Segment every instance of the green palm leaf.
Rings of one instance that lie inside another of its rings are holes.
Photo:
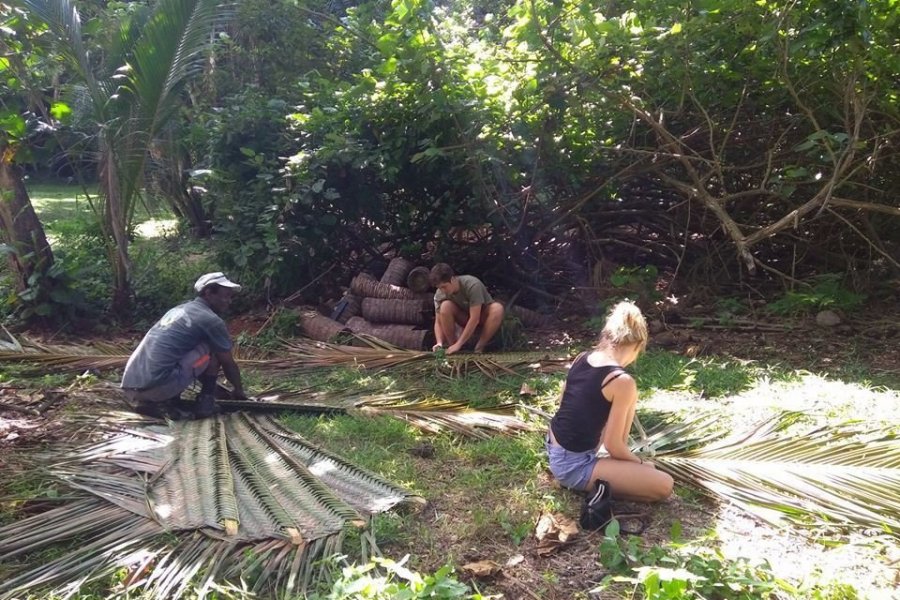
[[[861,434],[854,424],[835,425],[795,435],[784,433],[788,426],[796,423],[800,415],[788,411],[763,422],[746,434],[698,446],[696,442],[712,432],[713,423],[707,418],[653,432],[649,437],[649,446],[656,450],[655,463],[681,482],[701,488],[713,495],[722,497],[770,522],[788,521],[801,526],[832,524],[845,526],[852,524],[886,529],[894,535],[900,534],[900,445],[895,434],[886,432]]]

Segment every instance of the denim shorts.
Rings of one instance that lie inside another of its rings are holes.
[[[192,384],[195,379],[206,370],[210,360],[210,350],[206,343],[200,343],[179,361],[167,378],[153,387],[139,390],[135,389],[124,389],[125,397],[134,402],[161,402],[177,396]]]
[[[594,467],[598,459],[597,449],[581,452],[575,452],[569,451],[558,445],[550,442],[549,433],[545,439],[545,447],[548,453],[550,470],[556,479],[565,487],[581,491],[585,490],[590,480]]]

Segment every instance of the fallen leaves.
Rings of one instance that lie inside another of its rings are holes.
[[[535,536],[538,541],[536,551],[539,556],[547,556],[555,552],[559,549],[571,543],[578,535],[580,530],[576,522],[572,519],[560,514],[543,513],[539,519],[536,527]]]

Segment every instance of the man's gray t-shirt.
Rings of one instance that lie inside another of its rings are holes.
[[[124,372],[121,387],[133,389],[149,389],[167,380],[178,366],[181,359],[203,341],[208,345],[212,353],[230,351],[233,345],[225,323],[200,297],[169,310],[148,332],[129,359]]]
[[[450,300],[464,310],[468,310],[472,306],[489,304],[494,301],[483,283],[476,277],[468,275],[461,275],[457,277],[459,284],[459,290],[453,294],[446,294],[440,290],[437,290],[434,297],[435,310],[438,311],[440,303],[445,300]]]

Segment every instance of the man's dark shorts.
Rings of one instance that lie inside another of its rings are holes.
[[[123,391],[128,399],[133,402],[162,402],[177,396],[193,383],[208,367],[210,360],[210,350],[206,343],[201,343],[181,359],[167,379],[154,387],[140,390],[128,388],[124,388]]]

